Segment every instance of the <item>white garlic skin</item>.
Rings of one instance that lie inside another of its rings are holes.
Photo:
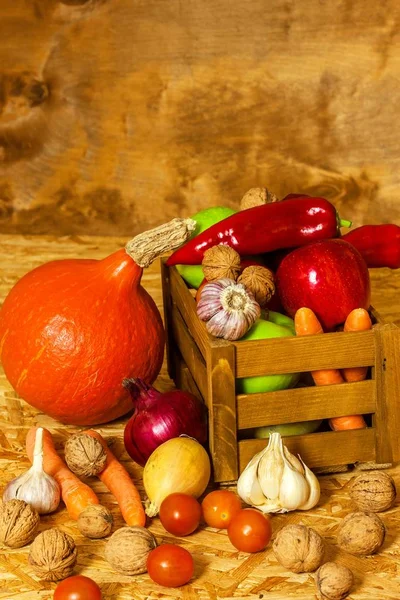
[[[299,459],[290,453],[283,443],[279,433],[275,432],[270,435],[268,446],[262,451],[253,457],[239,477],[237,485],[237,491],[242,500],[248,504],[257,508],[265,513],[283,513],[295,510],[308,510],[312,508],[318,503],[320,496],[320,486],[317,478],[299,457]]]
[[[45,473],[42,466],[43,460],[43,447],[42,443],[43,429],[38,427],[36,434],[32,468],[8,483],[3,493],[3,501],[14,499],[22,500],[33,507],[40,514],[47,514],[53,512],[58,508],[61,498],[60,486],[54,478]]]
[[[205,285],[202,291],[200,299],[197,305],[197,314],[201,320],[206,321],[206,327],[211,335],[229,340],[236,340],[243,336],[260,316],[262,310],[253,295],[242,284],[238,284],[227,278],[224,278],[219,280],[211,282]]]

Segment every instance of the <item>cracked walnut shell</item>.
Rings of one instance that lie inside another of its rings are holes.
[[[372,512],[382,512],[392,507],[396,498],[396,487],[393,478],[389,475],[381,471],[363,473],[356,478],[351,485],[349,492],[351,498],[360,510]]]
[[[79,476],[91,476],[98,475],[105,467],[107,456],[103,447],[97,439],[89,435],[83,433],[79,433],[71,436],[67,441],[65,445],[65,461],[72,472]]]
[[[273,543],[273,551],[280,564],[291,571],[296,573],[311,572],[316,570],[322,563],[325,549],[322,537],[313,529],[307,526],[294,524],[283,527],[278,533]]]
[[[73,538],[69,535],[56,528],[52,528],[42,532],[36,537],[31,546],[28,560],[36,575],[42,580],[55,582],[66,578],[71,575],[77,559],[77,550]]]
[[[384,541],[386,532],[385,525],[376,513],[366,512],[354,512],[347,515],[340,524],[337,536],[338,545],[345,551],[354,555],[371,555],[378,551]]]
[[[17,499],[14,499],[4,502],[0,506],[0,542],[11,548],[19,548],[31,543],[36,534],[40,521],[40,517],[36,510],[24,501]]]

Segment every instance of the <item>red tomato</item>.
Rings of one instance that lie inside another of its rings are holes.
[[[199,502],[192,496],[182,493],[174,493],[167,496],[161,504],[159,511],[159,518],[166,531],[176,536],[186,536],[196,530],[199,525],[201,518],[201,507]]]
[[[53,596],[53,600],[102,600],[102,594],[98,585],[91,579],[85,576],[77,575],[65,579],[58,584]]]
[[[220,529],[226,529],[230,523],[235,514],[241,510],[242,506],[240,498],[233,492],[228,490],[214,490],[205,496],[202,502],[202,506],[203,516],[206,524],[212,527]]]
[[[269,543],[272,533],[270,518],[256,509],[248,508],[240,511],[234,516],[229,526],[227,531],[230,542],[240,551],[252,553],[264,550]]]
[[[161,544],[149,553],[147,561],[147,570],[149,575],[152,580],[160,585],[168,587],[179,587],[189,582],[193,575],[194,571],[194,562],[190,553],[185,549],[174,544]]]

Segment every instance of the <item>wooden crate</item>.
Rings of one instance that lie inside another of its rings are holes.
[[[392,463],[400,460],[400,327],[383,322],[375,312],[376,323],[370,331],[351,333],[338,332],[314,336],[231,342],[215,338],[208,333],[203,322],[197,317],[194,297],[175,267],[169,268],[162,262],[162,274],[165,320],[167,335],[167,358],[169,374],[177,386],[201,396],[208,407],[209,419],[209,447],[213,465],[214,482],[234,482],[253,455],[265,447],[268,441],[257,439],[241,439],[242,433],[256,427],[357,414],[372,415],[370,427],[360,430],[335,432],[325,431],[285,438],[285,443],[292,452],[300,454],[308,466],[315,469],[358,463]],[[371,366],[371,378],[364,381],[320,387],[312,386],[264,393],[236,395],[235,378],[358,366]]]

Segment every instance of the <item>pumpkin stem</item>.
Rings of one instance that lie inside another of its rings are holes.
[[[157,258],[161,255],[169,251],[173,251],[186,242],[190,237],[196,226],[196,222],[192,219],[175,218],[170,221],[159,226],[153,229],[142,233],[136,236],[126,244],[125,249],[127,253],[139,267],[147,267]]]

